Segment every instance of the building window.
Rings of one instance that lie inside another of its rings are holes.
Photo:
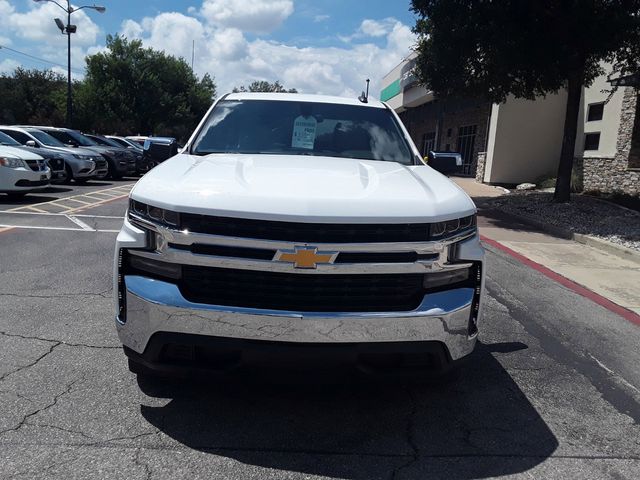
[[[451,137],[452,133],[452,129],[450,127],[447,131],[447,137]]]
[[[599,149],[600,132],[593,133],[589,133],[585,134],[584,149],[586,151],[593,151]]]
[[[588,106],[587,122],[602,120],[603,117],[604,103],[596,103],[590,104]]]
[[[446,144],[445,149],[445,151],[449,152],[450,150],[450,144]]]
[[[428,132],[423,135],[423,143],[422,141],[423,147],[422,152],[423,156],[427,156],[429,152],[434,150],[435,146],[435,136],[436,136],[435,132]]]

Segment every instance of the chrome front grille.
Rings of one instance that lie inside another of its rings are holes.
[[[129,249],[130,267],[125,274],[156,277],[177,285],[185,298],[194,303],[267,309],[265,310],[368,312],[410,311],[419,307],[425,295],[444,289],[425,286],[424,277],[430,273],[469,269],[473,268],[473,262],[459,262],[455,257],[455,244],[476,234],[474,230],[443,241],[346,243],[308,243],[206,234],[167,228],[137,217],[130,212],[129,217],[132,224],[148,231],[148,249]],[[304,268],[291,261],[284,261],[282,252],[296,252],[310,248],[319,254],[326,254],[326,261]],[[445,288],[473,288],[473,274],[463,281],[456,281]]]

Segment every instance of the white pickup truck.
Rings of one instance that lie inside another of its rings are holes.
[[[215,102],[181,152],[153,169],[135,185],[115,252],[116,326],[132,371],[141,374],[167,374],[193,372],[236,372],[248,367],[290,367],[311,362],[368,373],[412,371],[441,373],[472,352],[477,338],[484,282],[483,251],[477,231],[475,204],[456,184],[425,164],[398,116],[385,103],[316,95],[239,93],[226,95]]]

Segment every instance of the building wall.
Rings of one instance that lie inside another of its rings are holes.
[[[611,86],[607,81],[607,77],[604,75],[597,78],[591,86],[583,90],[578,118],[578,128],[576,137],[575,156],[587,156],[592,158],[603,157],[611,158],[616,154],[618,134],[620,126],[620,118],[624,93],[623,89],[618,89],[612,96],[605,90],[610,90]],[[588,106],[592,104],[604,103],[603,120],[593,121],[588,121]],[[600,132],[599,149],[584,151],[585,134]],[[608,65],[603,66],[608,69]]]
[[[555,174],[557,168],[561,150],[566,106],[566,92],[563,91],[532,101],[509,97],[505,103],[493,105],[484,173],[484,181],[490,183],[516,184],[526,182],[533,182],[543,176]]]
[[[592,156],[589,151],[576,158],[576,166],[582,179],[584,191],[598,191],[608,193],[618,192],[636,196],[640,195],[640,94],[631,87],[626,87],[618,90],[622,97],[620,104],[620,111],[616,122],[619,126],[616,138],[616,146],[612,156]]]

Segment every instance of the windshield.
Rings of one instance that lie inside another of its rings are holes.
[[[219,102],[211,113],[194,143],[191,153],[201,155],[216,153],[306,155],[340,157],[398,162],[405,164],[414,164],[411,151],[392,114],[387,109],[364,106],[294,101],[250,100],[230,100]]]
[[[39,130],[27,130],[27,132],[43,144],[47,146],[60,147],[65,147],[65,145],[56,139],[46,133]]]
[[[64,134],[72,139],[77,143],[82,146],[96,146],[99,144],[87,137],[77,132],[71,130],[67,131],[60,131],[60,133]]]
[[[0,132],[0,143],[1,145],[14,146],[22,146],[22,145],[11,137],[2,132]]]
[[[122,146],[118,143],[111,139],[106,137],[87,137],[94,141],[98,144],[106,146],[122,148]]]

